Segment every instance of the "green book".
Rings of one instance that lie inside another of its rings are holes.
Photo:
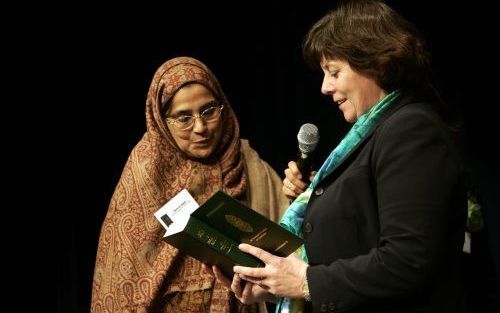
[[[243,252],[237,247],[241,243],[246,243],[263,249],[275,255],[286,257],[296,250],[303,243],[302,239],[255,211],[221,191],[217,192],[200,207],[187,191],[183,190],[155,213],[156,217],[167,230],[163,240],[187,254],[208,265],[216,265],[229,277],[233,277],[233,265],[241,265],[251,267],[260,267],[265,265],[260,260],[249,254]]]

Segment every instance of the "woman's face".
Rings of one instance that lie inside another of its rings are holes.
[[[171,100],[171,104],[166,113],[167,120],[171,120],[183,116],[194,116],[194,124],[190,127],[184,130],[179,129],[174,123],[167,122],[168,128],[179,148],[191,157],[203,159],[209,157],[219,144],[222,136],[222,118],[219,114],[217,118],[207,121],[199,116],[208,109],[220,105],[215,98],[211,91],[203,85],[195,83],[184,86],[178,90]],[[221,112],[219,111],[214,114]]]
[[[323,94],[332,96],[333,101],[339,105],[339,108],[343,113],[345,120],[350,123],[354,123],[362,115],[386,96],[386,92],[376,83],[374,79],[354,71],[350,66],[347,61],[339,60],[328,60],[323,58],[320,63],[324,76],[321,91]]]

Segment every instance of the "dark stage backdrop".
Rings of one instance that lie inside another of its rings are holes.
[[[72,200],[66,209],[71,219],[65,226],[58,263],[58,287],[57,302],[58,312],[88,312],[95,255],[99,232],[110,198],[129,153],[145,131],[145,102],[147,90],[156,68],[169,58],[185,55],[198,58],[214,71],[239,118],[242,137],[249,139],[253,147],[282,175],[288,161],[296,158],[296,134],[303,123],[310,122],[318,125],[321,137],[317,155],[322,160],[342,137],[347,128],[336,106],[320,94],[321,74],[306,68],[301,55],[301,43],[308,27],[333,5],[335,1],[307,1],[302,4],[269,0],[227,3],[217,3],[213,1],[185,1],[166,8],[125,6],[109,9],[90,6],[77,8],[78,12],[67,12],[65,25],[72,35],[65,37],[64,58],[68,65],[62,83],[70,89],[72,104],[66,107],[69,119],[68,132],[72,137],[69,154],[76,160],[70,171],[72,185],[67,195]],[[494,159],[485,147],[476,142],[487,129],[481,122],[486,111],[478,112],[475,108],[483,106],[480,90],[472,90],[471,78],[479,76],[471,58],[479,55],[463,37],[470,29],[469,9],[455,3],[451,6],[436,7],[434,1],[389,1],[405,16],[416,23],[428,40],[433,57],[435,83],[464,122],[461,146],[466,164],[478,172],[479,181],[488,191],[489,203],[497,205],[488,215],[496,224],[496,239],[500,238],[498,220],[498,197],[492,190],[492,164]]]

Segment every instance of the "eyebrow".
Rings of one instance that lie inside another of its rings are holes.
[[[215,98],[214,100],[209,101],[201,106],[199,109],[198,113],[200,113],[212,106],[216,106],[218,102]],[[171,116],[190,115],[191,115],[194,113],[190,110],[182,110],[175,112],[171,112]]]
[[[324,64],[322,67],[322,68],[330,71],[333,70],[339,70],[341,69],[341,65],[340,64],[328,62],[329,63]]]

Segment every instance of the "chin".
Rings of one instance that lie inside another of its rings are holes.
[[[200,159],[204,159],[209,158],[213,151],[211,149],[209,150],[199,150],[191,151],[187,152],[187,154],[194,158]]]
[[[348,115],[349,114],[344,114],[344,118],[348,123],[352,123],[351,124],[356,122],[357,120],[358,119],[354,116]]]

